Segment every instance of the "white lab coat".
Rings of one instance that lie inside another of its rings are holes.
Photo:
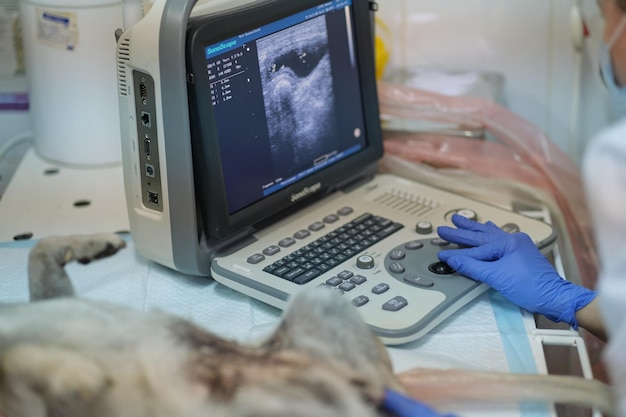
[[[600,274],[598,284],[600,306],[609,337],[609,343],[605,351],[605,359],[612,383],[615,387],[620,416],[626,417],[626,118],[598,133],[591,142],[585,154],[582,169],[595,230],[600,260]]]

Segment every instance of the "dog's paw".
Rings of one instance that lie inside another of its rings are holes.
[[[92,261],[113,255],[126,246],[125,241],[117,234],[107,233],[109,234],[77,235],[69,237],[68,251],[66,252],[67,262],[74,260],[83,264],[86,264]]]
[[[46,259],[55,259],[54,263],[62,266],[70,262],[75,261],[86,264],[94,260],[111,256],[126,246],[125,241],[119,235],[111,233],[105,233],[101,234],[77,235],[47,237],[38,242],[31,252],[31,261],[42,262]]]

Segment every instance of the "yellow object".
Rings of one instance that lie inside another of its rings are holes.
[[[378,32],[383,32],[382,35],[378,33],[375,37],[375,69],[377,81],[381,79],[384,73],[384,71],[388,63],[390,56],[389,50],[388,50],[384,40],[384,35],[389,35],[389,31],[387,26],[380,19],[376,18],[376,27],[381,30],[376,31]]]

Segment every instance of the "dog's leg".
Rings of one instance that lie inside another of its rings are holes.
[[[97,259],[112,255],[125,246],[125,242],[120,236],[113,234],[97,234],[81,236],[53,237],[43,239],[36,244],[30,252],[28,269],[29,273],[29,283],[30,297],[32,301],[74,295],[74,290],[70,280],[65,271],[64,266],[71,261],[76,261],[85,264]]]
[[[51,347],[44,347],[22,344],[10,348],[0,356],[0,414],[9,417],[17,416],[42,417],[52,415],[77,416],[89,414],[89,408],[111,384],[103,371],[92,361],[73,351]]]

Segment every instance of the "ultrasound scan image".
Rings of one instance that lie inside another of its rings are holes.
[[[325,18],[321,16],[264,38],[257,43],[266,114],[273,158],[275,166],[285,168],[284,172],[276,173],[287,176],[313,165],[314,161],[334,150],[333,137],[336,122],[334,97],[329,50],[329,45]]]

